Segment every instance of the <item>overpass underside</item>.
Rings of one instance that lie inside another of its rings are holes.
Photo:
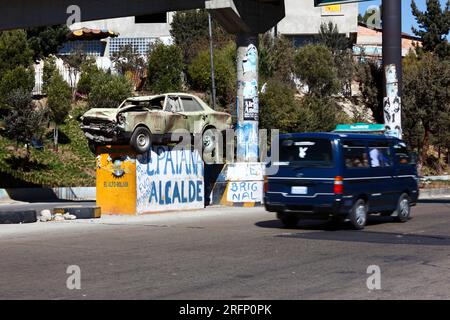
[[[212,0],[208,1],[202,0],[86,0],[16,0],[14,1],[1,1],[0,6],[0,30],[3,30],[61,24],[65,23],[74,15],[73,5],[79,6],[81,21],[85,21],[132,16],[136,16],[160,13],[172,11],[179,11],[198,8],[208,8],[224,26],[230,32],[236,33],[244,31],[249,32],[266,32],[285,16],[283,0]]]

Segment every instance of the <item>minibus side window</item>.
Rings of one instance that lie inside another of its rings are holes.
[[[412,163],[413,162],[407,148],[405,143],[398,143],[394,145],[394,146],[396,157],[396,163],[402,165],[407,165]]]
[[[393,163],[392,158],[390,147],[388,141],[373,141],[369,143],[369,153],[370,163],[372,168],[387,167],[391,167]]]
[[[369,163],[368,156],[366,146],[364,142],[358,141],[344,140],[342,143],[343,151],[345,166],[348,168],[369,168]]]

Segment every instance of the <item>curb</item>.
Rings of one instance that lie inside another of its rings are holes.
[[[62,207],[54,208],[53,211],[54,214],[63,214],[68,213],[77,217],[77,219],[96,219],[101,218],[101,208],[96,206],[89,207],[71,206],[73,207],[67,206],[69,207]]]
[[[450,188],[442,188],[438,189],[421,189],[420,191],[419,200],[434,198],[445,197],[450,197]]]
[[[37,222],[37,214],[35,210],[15,210],[13,211],[0,211],[0,224],[16,224],[29,223],[33,223]]]

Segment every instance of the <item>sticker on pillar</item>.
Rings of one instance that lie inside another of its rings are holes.
[[[399,92],[398,87],[398,81],[396,69],[396,66],[392,64],[393,65],[389,65],[385,68],[386,86],[386,93],[387,97],[397,97]]]
[[[247,51],[243,61],[243,73],[245,74],[249,72],[256,72],[257,70],[258,52],[257,47],[251,44],[247,47]]]
[[[176,150],[163,146],[158,146],[146,154],[138,155],[137,172],[137,213],[158,212],[169,210],[190,209],[204,209],[204,168],[202,159],[200,153],[196,150],[176,149]]]
[[[250,161],[257,161],[258,157],[258,122],[248,121],[241,125],[237,124],[237,151],[240,156],[239,158],[243,158]]]
[[[253,97],[255,98],[248,99],[244,99],[244,120],[247,121],[258,121],[259,119],[259,101],[258,97]]]
[[[255,182],[250,182],[244,181],[242,182],[230,182],[228,187],[227,196],[227,201],[235,203],[258,202],[262,202],[263,194],[263,183],[259,181]]]
[[[385,97],[383,105],[384,112],[384,116],[386,131],[385,135],[401,138],[402,134],[401,125],[401,98],[397,96],[395,97]]]
[[[243,95],[245,100],[246,99],[253,99],[253,98],[258,96],[258,84],[256,80],[251,80],[253,81],[248,81],[244,82]]]

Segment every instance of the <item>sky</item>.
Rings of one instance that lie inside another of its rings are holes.
[[[415,18],[412,14],[411,9],[411,0],[402,0],[402,31],[407,33],[412,34],[411,26],[417,27],[417,24]],[[359,3],[359,7],[360,13],[364,14],[368,7],[372,5],[379,5],[381,2],[381,0],[374,0],[372,1],[368,1]],[[426,0],[415,0],[416,3],[420,10],[424,11],[426,8]],[[447,0],[440,0],[443,7]],[[449,37],[450,40],[450,34]]]

